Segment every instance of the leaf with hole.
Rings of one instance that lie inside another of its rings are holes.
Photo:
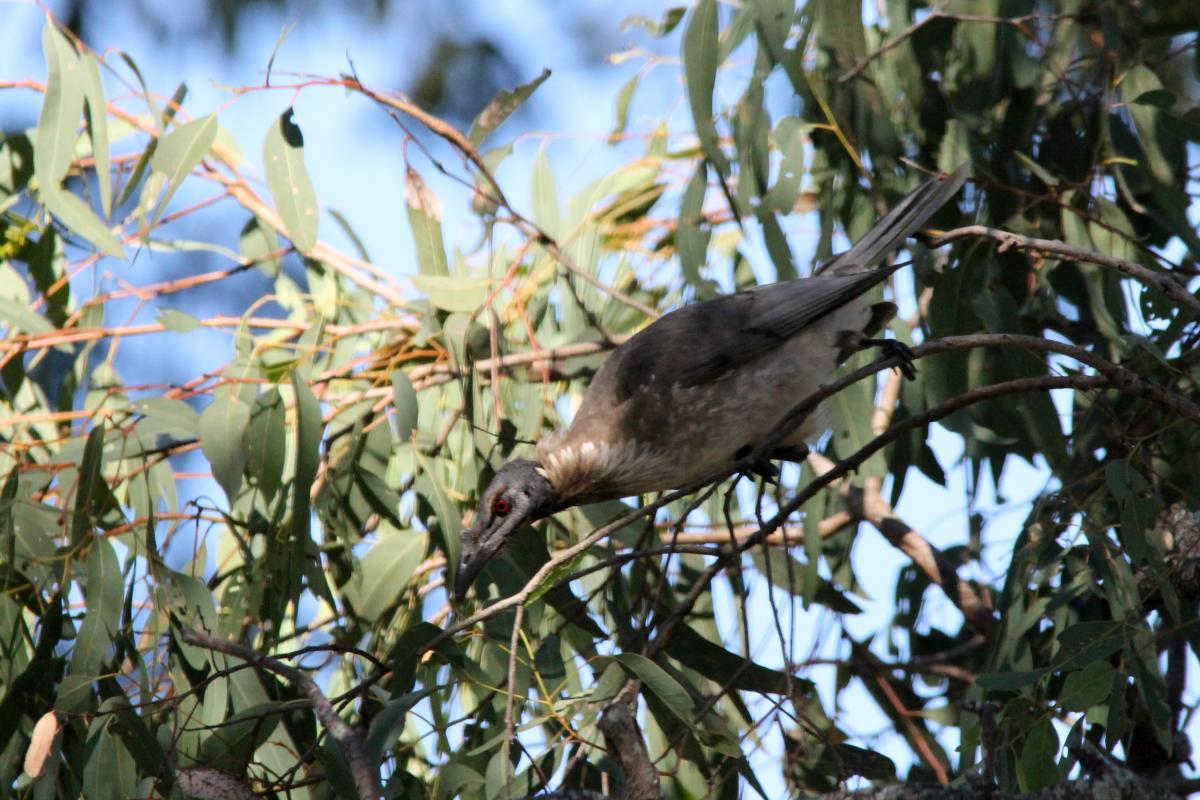
[[[264,141],[263,157],[266,179],[277,209],[293,245],[302,253],[309,253],[317,243],[319,215],[315,191],[304,162],[303,137],[299,126],[294,122],[294,110],[290,107],[273,122]]]

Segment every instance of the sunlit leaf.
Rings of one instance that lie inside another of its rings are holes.
[[[97,179],[97,186],[104,217],[111,215],[112,200],[111,169],[109,149],[108,114],[98,60],[94,54],[86,53],[79,59],[83,72],[83,92],[86,99],[89,131],[91,139]]]
[[[200,438],[203,452],[212,468],[213,475],[231,503],[236,499],[241,482],[246,459],[246,452],[241,439],[250,419],[251,407],[231,393],[215,399],[200,415]]]
[[[150,161],[150,166],[155,170],[164,174],[167,179],[167,192],[159,204],[151,223],[157,222],[184,180],[207,154],[215,140],[218,127],[216,114],[209,114],[179,127],[159,139],[158,146]]]
[[[419,173],[411,167],[406,166],[406,176],[405,197],[410,225],[416,247],[420,271],[423,276],[443,277],[449,274],[441,228],[442,207],[437,195],[430,190]]]
[[[299,127],[294,121],[294,111],[290,107],[272,123],[264,141],[263,158],[266,179],[276,206],[294,246],[302,253],[308,253],[316,245],[319,217],[315,191],[304,163],[303,137]],[[215,138],[215,117],[213,134]]]
[[[48,69],[45,97],[37,128],[34,155],[34,168],[43,194],[58,188],[73,159],[74,147],[83,106],[86,78],[77,53],[61,32],[48,20],[42,30],[42,45]]]
[[[477,147],[483,143],[491,133],[519,108],[550,75],[549,69],[543,69],[542,73],[531,81],[514,89],[501,91],[478,116],[472,124],[468,136],[471,142]]]

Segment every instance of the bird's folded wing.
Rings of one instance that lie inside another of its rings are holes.
[[[734,369],[743,367],[801,333],[805,328],[869,290],[871,286],[886,279],[892,268],[852,275],[828,275],[773,284],[707,302],[684,307],[664,317],[625,344],[606,367],[615,379],[615,399],[620,403],[649,385],[690,387],[710,384]]]

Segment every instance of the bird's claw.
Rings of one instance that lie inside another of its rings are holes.
[[[748,467],[748,474],[755,475],[762,478],[765,483],[773,486],[778,485],[779,470],[768,458],[764,456],[753,461]]]
[[[860,344],[864,346],[879,347],[884,358],[894,358],[898,359],[897,367],[906,379],[915,380],[917,371],[914,365],[915,355],[910,347],[897,339],[864,339]]]

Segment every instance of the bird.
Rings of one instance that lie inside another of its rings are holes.
[[[906,349],[893,340],[871,338],[896,312],[893,303],[871,303],[863,296],[901,266],[881,264],[956,194],[967,177],[966,163],[953,172],[928,178],[881,218],[851,248],[822,264],[812,276],[782,281],[680,307],[653,322],[613,350],[592,379],[568,428],[538,441],[534,458],[517,458],[502,464],[481,496],[473,521],[464,529],[454,582],[454,599],[460,603],[483,568],[523,526],[572,506],[682,487],[728,475],[740,461],[761,446],[797,403],[829,381],[841,362],[863,347],[878,346],[902,355]],[[801,456],[825,428],[819,409],[794,428],[769,455]]]

